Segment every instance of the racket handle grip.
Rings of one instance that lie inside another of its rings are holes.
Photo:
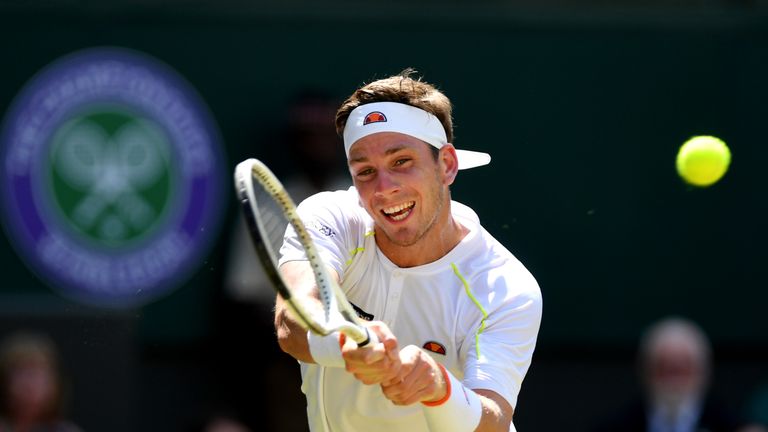
[[[359,348],[360,347],[377,344],[379,341],[377,336],[376,333],[367,327],[363,327],[363,329],[367,335],[367,339],[363,341],[358,343]]]

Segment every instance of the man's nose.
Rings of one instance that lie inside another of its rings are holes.
[[[379,195],[386,195],[394,193],[399,191],[400,187],[399,183],[395,177],[391,174],[385,171],[379,171],[376,180],[376,186],[375,193]]]

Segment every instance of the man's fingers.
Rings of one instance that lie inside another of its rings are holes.
[[[397,383],[390,386],[382,386],[382,390],[385,396],[396,405],[410,405],[419,401],[428,394],[427,385],[423,385],[423,383],[409,383],[404,382],[400,383]]]
[[[357,364],[347,363],[347,370],[355,375],[356,378],[366,384],[373,384],[390,383],[399,381],[399,364],[393,365],[389,358],[385,356],[381,360],[371,364],[359,363]]]
[[[392,381],[400,374],[401,363],[397,339],[384,322],[373,322],[368,325],[368,330],[374,333],[380,342],[359,348],[349,337],[344,341],[342,347],[342,356],[345,362],[346,370],[354,375],[356,379],[366,384],[379,384]]]
[[[393,360],[399,357],[399,348],[397,339],[387,325],[382,322],[377,321],[371,323],[368,329],[374,332],[378,338],[379,342],[383,344],[387,353]]]
[[[434,360],[416,346],[409,346],[400,351],[400,358],[402,363],[400,375],[390,380],[382,381],[382,393],[396,405],[409,405],[424,400],[432,400],[437,392],[440,384],[439,369]]]
[[[349,363],[371,365],[386,358],[389,359],[384,345],[380,343],[367,347],[357,347],[356,343],[353,341],[351,343],[346,341],[342,349],[342,356]]]
[[[399,349],[398,344],[396,339],[384,339],[382,343],[389,357],[393,360],[399,361]]]

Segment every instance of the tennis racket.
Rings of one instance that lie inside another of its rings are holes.
[[[236,167],[234,175],[235,188],[250,235],[261,264],[272,285],[288,306],[295,320],[306,329],[324,337],[336,331],[343,333],[361,346],[376,342],[375,334],[367,330],[339,286],[329,275],[326,265],[322,260],[311,237],[297,213],[296,205],[281,183],[266,165],[259,160],[251,158],[241,162]],[[294,230],[312,268],[322,307],[322,311],[310,303],[317,300],[305,298],[297,294],[283,278],[278,268],[279,253],[286,231],[290,229]]]

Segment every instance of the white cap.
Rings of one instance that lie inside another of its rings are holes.
[[[414,106],[393,102],[377,102],[358,106],[350,114],[346,123],[343,135],[346,155],[349,156],[350,149],[355,142],[371,134],[382,132],[396,132],[411,136],[427,143],[439,149],[448,143],[442,123],[434,115]],[[487,153],[456,149],[460,169],[467,169],[488,164],[491,160],[491,156]]]

